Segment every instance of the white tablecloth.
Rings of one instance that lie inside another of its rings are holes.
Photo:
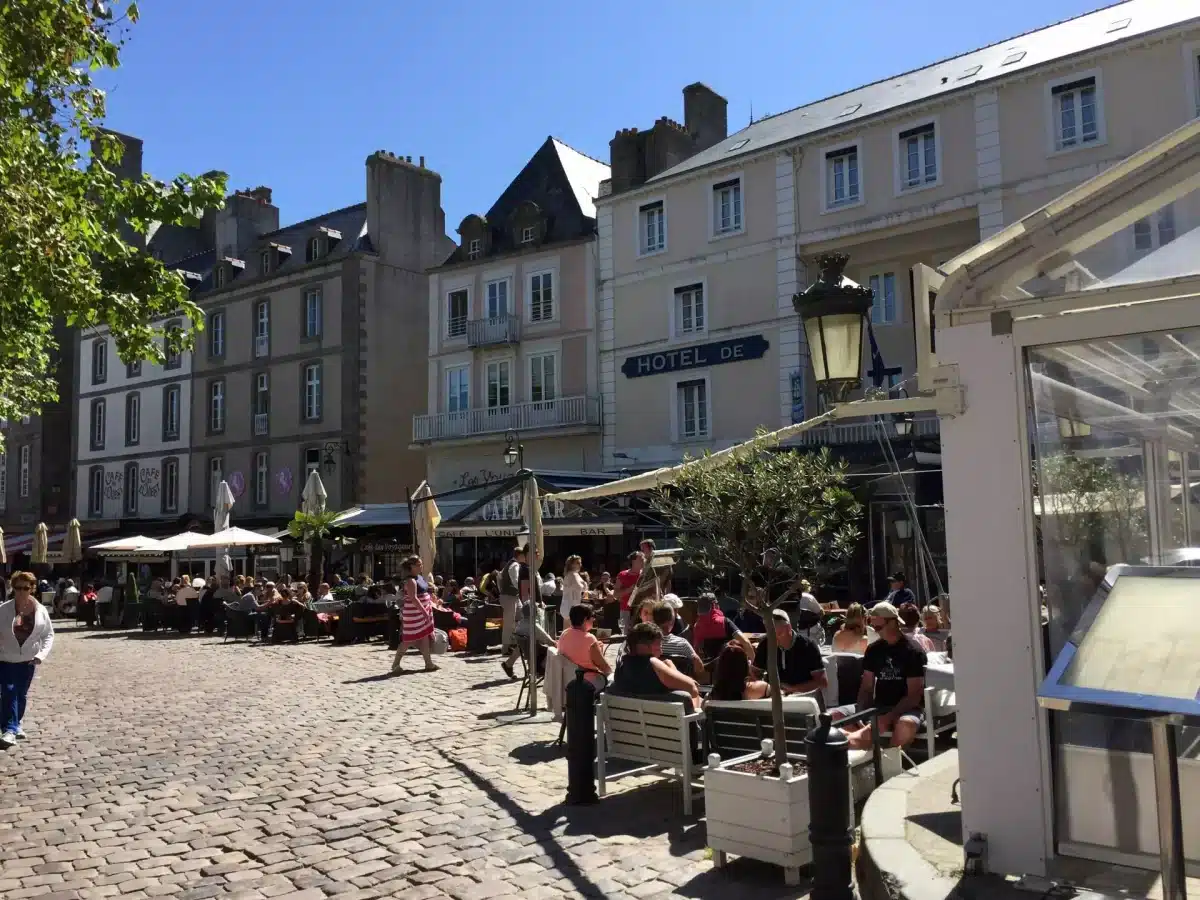
[[[954,662],[926,664],[925,677],[927,686],[933,687],[949,691],[954,691]]]

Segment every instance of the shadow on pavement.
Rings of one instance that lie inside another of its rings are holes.
[[[559,745],[554,742],[543,742],[539,741],[514,748],[509,753],[510,758],[522,765],[535,765],[547,763],[564,757],[566,750],[565,745]]]
[[[743,857],[730,859],[725,869],[714,868],[700,874],[674,889],[674,895],[701,900],[737,896],[753,889],[755,898],[800,898],[808,896],[811,887],[810,868],[801,868],[801,885],[789,887],[783,883],[782,870],[777,866]]]
[[[343,681],[342,684],[349,685],[385,681],[411,674],[415,674],[418,670],[403,670],[399,672],[393,672],[389,670],[378,674],[360,677],[360,678]]]
[[[495,687],[517,683],[505,676],[499,678],[484,682],[468,686],[468,690],[483,690]]]

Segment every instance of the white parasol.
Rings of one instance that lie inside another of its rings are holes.
[[[272,536],[237,527],[231,527],[209,535],[195,534],[186,549],[207,549],[252,546],[278,545],[282,541]]]
[[[218,486],[215,497],[213,515],[214,533],[220,533],[228,529],[230,524],[230,516],[235,500],[231,490],[227,482],[223,479]],[[217,575],[227,577],[231,574],[232,566],[227,547],[222,547],[217,559]]]
[[[301,495],[302,501],[302,511],[308,515],[318,515],[325,511],[328,495],[317,470],[313,468],[308,477]]]

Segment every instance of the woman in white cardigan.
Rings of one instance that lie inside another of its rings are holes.
[[[25,713],[27,693],[37,668],[48,656],[53,646],[54,632],[50,616],[35,596],[36,577],[28,572],[17,572],[12,578],[13,599],[0,604],[0,748],[7,749],[26,736],[20,725]]]
[[[581,574],[582,560],[579,555],[570,555],[566,561],[563,579],[563,596],[559,611],[564,621],[564,628],[570,626],[570,611],[574,606],[583,604],[587,596],[587,585]]]

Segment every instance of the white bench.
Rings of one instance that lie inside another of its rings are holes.
[[[598,795],[604,797],[608,778],[607,761],[612,758],[644,763],[643,767],[620,774],[625,775],[650,771],[673,770],[683,789],[683,813],[691,816],[693,783],[704,767],[693,762],[693,741],[691,724],[702,721],[704,712],[687,713],[683,702],[619,696],[604,692],[599,703],[597,757]]]

